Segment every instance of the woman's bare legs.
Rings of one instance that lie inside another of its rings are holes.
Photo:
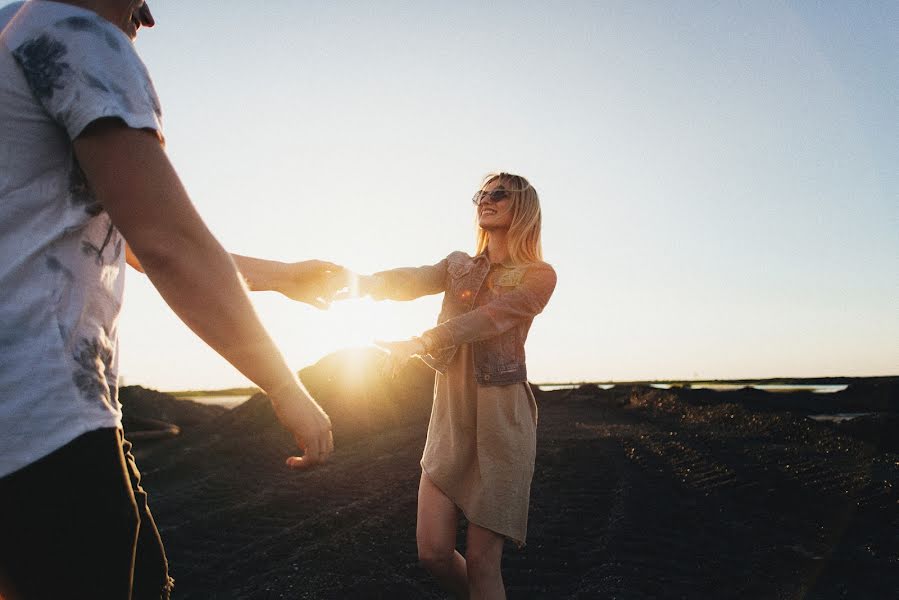
[[[421,478],[418,497],[417,528],[416,532],[419,561],[444,587],[460,598],[469,598],[466,560],[455,548],[459,512],[455,505],[430,479],[423,470]]]
[[[505,537],[497,533],[469,522],[467,533],[467,547],[465,559],[467,570],[470,599],[475,600],[505,600],[506,596],[501,571],[501,562]]]

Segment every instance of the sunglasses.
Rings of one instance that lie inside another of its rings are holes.
[[[473,196],[472,201],[474,205],[479,206],[483,201],[488,200],[492,203],[497,203],[510,197],[510,192],[502,188],[498,188],[491,191],[480,190]]]

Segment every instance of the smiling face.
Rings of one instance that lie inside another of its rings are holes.
[[[512,222],[512,199],[511,194],[495,193],[504,191],[508,189],[501,178],[497,177],[489,181],[482,187],[480,195],[480,202],[477,207],[478,225],[483,229],[487,231],[504,229],[508,230]]]
[[[481,188],[475,195],[472,201],[478,206],[477,217],[478,222],[475,251],[478,255],[488,250],[488,246],[497,244],[507,247],[509,256],[512,262],[521,264],[542,260],[541,227],[542,221],[539,198],[536,190],[527,179],[519,175],[506,172],[489,173],[482,181]]]

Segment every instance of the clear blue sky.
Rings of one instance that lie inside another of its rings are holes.
[[[137,44],[162,96],[169,153],[209,226],[231,251],[286,260],[328,258],[362,272],[435,262],[454,249],[472,250],[474,240],[471,196],[482,174],[498,168],[530,177],[540,193],[544,211],[544,251],[559,273],[559,286],[546,312],[536,319],[527,350],[534,381],[898,374],[899,364],[899,13],[898,2],[490,2],[197,2],[150,2],[159,26],[142,32]],[[126,381],[164,389],[242,385],[246,381],[177,322],[141,275],[129,273],[122,327],[122,371]],[[417,334],[435,320],[440,299],[395,304],[354,301],[323,313],[270,294],[255,295],[258,311],[297,369],[340,347]]]

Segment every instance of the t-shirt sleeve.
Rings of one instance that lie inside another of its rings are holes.
[[[146,68],[126,35],[100,16],[79,16],[66,17],[28,33],[15,43],[12,53],[21,68],[32,91],[51,118],[66,130],[70,139],[75,140],[92,121],[103,118],[119,118],[130,128],[154,130],[162,140],[161,110],[158,98]]]

